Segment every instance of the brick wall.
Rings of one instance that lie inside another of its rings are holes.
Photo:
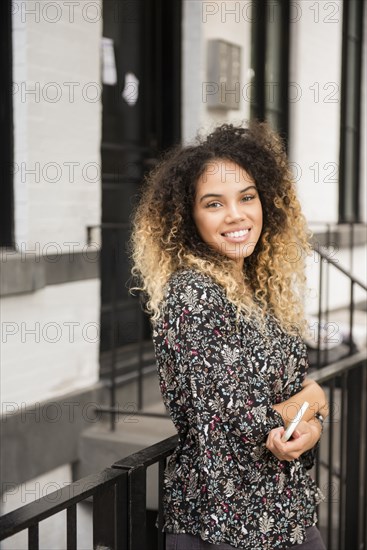
[[[52,285],[36,292],[3,298],[2,307],[2,344],[3,348],[1,378],[3,408],[10,404],[3,412],[17,412],[17,406],[43,401],[94,384],[98,379],[99,293],[99,281],[96,279],[58,285]]]
[[[49,3],[22,1],[14,2],[14,31],[13,38],[14,60],[15,195],[16,242],[26,242],[31,248],[37,243],[57,242],[63,249],[63,242],[74,241],[81,249],[86,243],[86,226],[100,223],[100,156],[101,122],[100,44],[102,17],[101,9],[97,10],[98,2],[86,2],[65,2]],[[75,4],[72,11],[70,4]]]
[[[28,1],[13,1],[13,53],[15,162],[14,170],[15,218],[15,241],[22,253],[53,254],[56,261],[59,255],[87,249],[87,226],[99,224],[101,215],[100,157],[101,121],[100,44],[102,24],[101,2],[34,2]],[[98,378],[98,344],[100,289],[98,278],[49,286],[35,292],[5,297],[2,302],[2,402],[27,405],[55,397],[94,384]]]

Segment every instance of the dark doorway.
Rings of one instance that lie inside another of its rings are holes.
[[[131,267],[127,248],[131,226],[131,213],[140,187],[145,174],[155,163],[161,151],[180,141],[181,135],[180,119],[181,87],[181,0],[141,0],[135,1],[103,0],[103,36],[114,41],[109,43],[109,51],[114,53],[116,68],[116,84],[110,74],[110,82],[103,84],[102,174],[102,240],[101,265],[101,377],[110,375],[112,363],[117,376],[134,371],[151,362],[153,357],[149,321],[141,309],[139,298],[130,295],[128,290]]]

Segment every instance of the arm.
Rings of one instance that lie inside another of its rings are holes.
[[[310,421],[318,411],[324,418],[328,415],[328,406],[324,390],[314,381],[307,378],[303,384],[303,389],[287,400],[279,404],[274,405],[274,409],[281,415],[285,425],[287,426],[294,417],[304,402],[308,401],[310,404],[304,415],[303,420]]]
[[[321,436],[322,429],[318,420],[314,418],[309,421],[301,421],[298,426],[291,439],[286,442],[282,442],[281,438],[284,432],[284,428],[276,428],[270,432],[266,442],[266,447],[280,460],[292,461],[298,458],[305,453],[314,448]]]
[[[304,401],[308,401],[310,405],[292,437],[288,442],[282,442],[281,438],[284,432],[284,428],[278,428],[270,432],[266,444],[267,448],[280,460],[285,460],[290,461],[300,457],[303,454],[314,447],[321,437],[322,429],[320,422],[315,418],[314,413],[319,412],[325,419],[328,414],[328,405],[325,394],[321,387],[314,381],[307,379],[303,385],[303,389],[286,401],[280,404],[274,406],[282,416],[286,424],[293,418]]]

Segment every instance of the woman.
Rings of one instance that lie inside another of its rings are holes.
[[[133,270],[148,298],[147,305],[152,317],[154,342],[163,399],[179,434],[179,443],[167,466],[164,487],[164,527],[167,549],[222,549],[239,548],[250,550],[297,548],[317,550],[325,549],[316,526],[316,506],[323,497],[305,470],[312,462],[312,450],[320,437],[327,406],[324,392],[316,383],[306,379],[307,357],[301,337],[305,331],[302,308],[304,259],[309,250],[306,229],[281,141],[265,124],[253,124],[247,129],[224,124],[196,146],[180,147],[169,153],[150,176],[135,215],[133,237]],[[311,403],[292,438],[287,442],[282,441],[284,429],[305,401]]]

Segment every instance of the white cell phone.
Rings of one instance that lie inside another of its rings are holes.
[[[305,401],[294,418],[290,423],[287,428],[281,439],[283,443],[284,442],[288,441],[291,436],[297,427],[302,418],[306,411],[309,406],[309,402]]]

